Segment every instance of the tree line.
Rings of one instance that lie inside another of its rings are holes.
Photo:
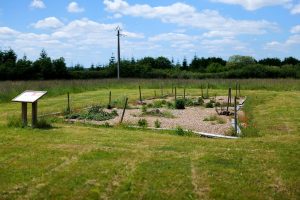
[[[185,57],[182,62],[176,62],[165,57],[146,57],[136,60],[135,58],[127,59],[122,59],[120,65],[120,76],[128,78],[289,78],[300,78],[300,60],[293,57],[288,57],[282,60],[278,58],[265,58],[260,60],[256,60],[250,56],[233,55],[227,61],[221,58],[215,57],[204,58],[195,56],[189,64]],[[117,70],[116,59],[112,56],[108,64],[95,66],[85,67],[79,64],[72,67],[67,67],[64,58],[52,59],[48,56],[45,50],[41,51],[40,56],[37,60],[33,61],[28,60],[26,56],[18,60],[16,53],[11,49],[3,51],[0,50],[0,80],[39,80],[62,79],[81,79],[104,78],[116,78]]]

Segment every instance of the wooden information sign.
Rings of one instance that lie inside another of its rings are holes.
[[[18,102],[22,103],[22,112],[21,117],[22,115],[22,120],[23,126],[26,126],[27,124],[27,103],[32,103],[32,127],[35,127],[37,123],[37,101],[44,96],[47,92],[48,91],[37,91],[27,90],[25,91],[13,99],[11,100],[14,102]]]

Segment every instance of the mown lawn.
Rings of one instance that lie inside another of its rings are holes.
[[[19,114],[20,105],[13,103],[0,103],[0,199],[300,199],[300,193],[300,95],[299,91],[273,91],[253,90],[242,92],[249,97],[246,108],[251,128],[245,130],[245,137],[236,140],[214,139],[178,136],[168,132],[130,129],[122,127],[107,128],[76,124],[69,124],[58,121],[54,123],[54,129],[43,130],[27,128],[11,128],[6,125],[8,115]],[[72,94],[72,108],[78,108],[93,104],[107,102],[108,88],[94,91]],[[64,110],[66,106],[66,96],[47,97],[39,103],[39,113],[55,112]],[[133,101],[139,98],[136,89],[113,89],[113,99],[120,98],[126,95]],[[153,89],[143,90],[145,96],[153,96]],[[188,93],[199,94],[199,89],[189,89]],[[215,90],[211,93],[226,94],[226,90]]]

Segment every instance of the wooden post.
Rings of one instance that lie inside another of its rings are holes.
[[[204,98],[203,89],[203,85],[201,83],[201,94],[202,98]]]
[[[109,99],[107,108],[110,109],[111,109],[111,91],[109,91]]]
[[[234,121],[235,125],[234,123],[235,127],[235,132],[237,136],[238,131],[237,130],[237,98],[235,95],[234,102]]]
[[[128,98],[126,97],[124,106],[122,114],[120,121],[121,124],[122,122],[124,117],[125,111],[127,106]]]
[[[228,93],[227,107],[226,111],[228,112],[229,110],[229,105],[231,101],[230,99],[231,97],[231,88],[229,88]]]
[[[230,106],[232,103],[232,91],[230,87],[229,89],[229,100]]]
[[[238,95],[238,83],[236,82],[235,88],[236,92],[235,97],[239,96]]]
[[[142,101],[141,88],[139,85],[139,99],[141,103]]]
[[[186,89],[184,87],[184,101],[186,98]]]
[[[70,100],[69,91],[67,94],[67,112],[69,115],[70,111]]]
[[[175,86],[175,102],[177,98],[177,91]]]
[[[37,124],[37,102],[33,102],[32,105],[32,128],[35,128]]]
[[[21,107],[22,105],[22,111],[21,115],[22,119],[22,124],[24,127],[27,126],[27,103],[26,102],[22,102]]]
[[[209,98],[208,90],[209,86],[209,83],[207,83],[206,98]]]

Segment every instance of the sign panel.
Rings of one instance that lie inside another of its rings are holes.
[[[33,103],[40,99],[42,97],[48,92],[46,91],[34,91],[29,90],[25,91],[16,97],[11,101],[16,102],[20,102]]]

